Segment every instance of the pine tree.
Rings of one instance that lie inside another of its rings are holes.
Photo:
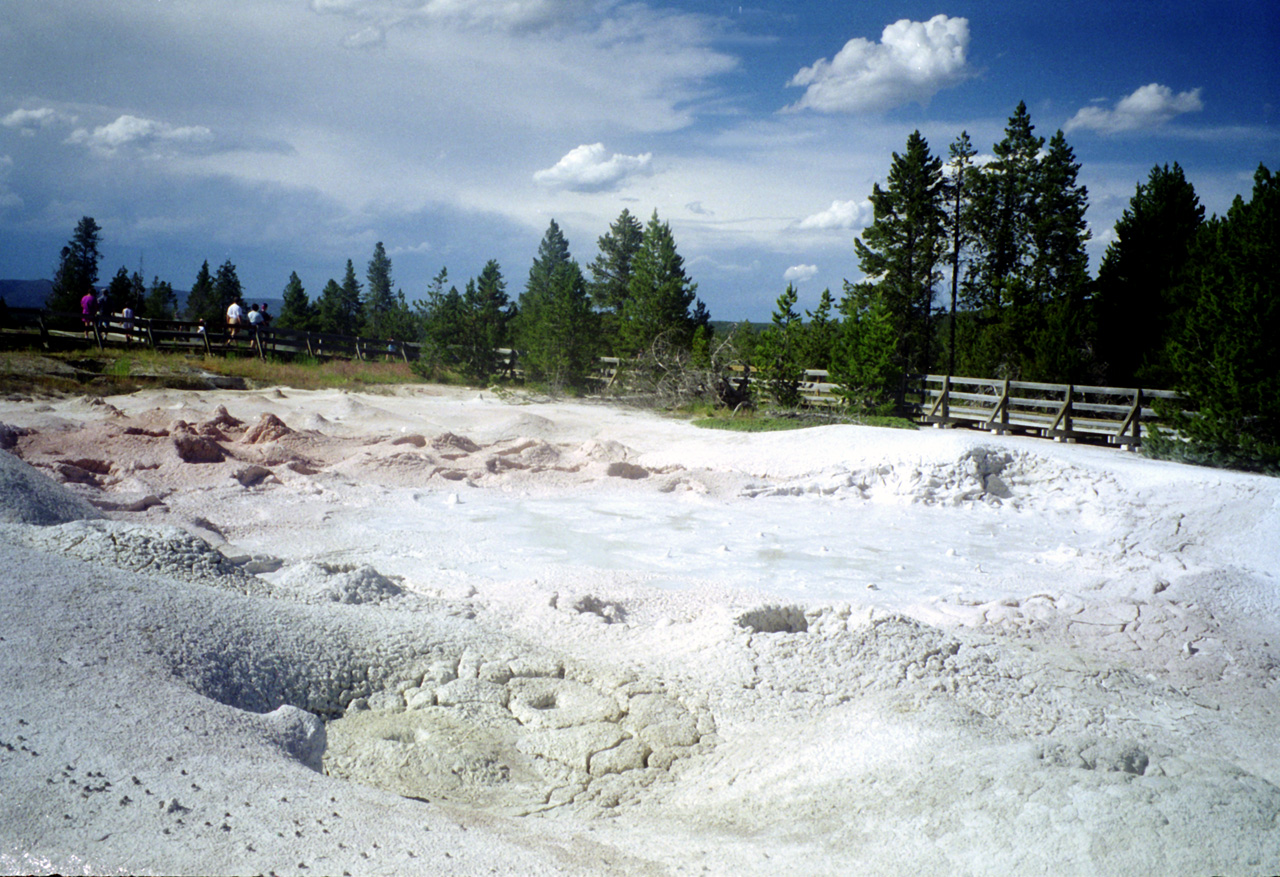
[[[1035,335],[1031,359],[1023,364],[1022,373],[1033,379],[1077,383],[1093,377],[1092,332],[1087,322],[1086,297],[1090,281],[1085,246],[1091,235],[1085,217],[1088,205],[1087,189],[1076,182],[1080,166],[1060,129],[1050,139],[1047,150],[1040,159],[1034,187],[1035,198],[1031,229],[1033,253],[1031,269],[1029,306],[1040,313],[1039,330]]]
[[[59,263],[46,304],[50,310],[79,312],[83,296],[94,291],[99,275],[101,229],[92,217],[85,216],[78,222],[70,242],[62,249]]]
[[[762,332],[754,351],[754,364],[766,382],[771,396],[782,407],[797,407],[800,402],[799,386],[806,364],[802,361],[803,349],[803,328],[799,313],[794,309],[799,297],[793,284],[789,284],[777,300],[770,326]]]
[[[1169,414],[1177,431],[1191,443],[1191,456],[1204,461],[1280,473],[1280,320],[1280,177],[1263,166],[1258,166],[1249,203],[1237,196],[1225,217],[1212,219],[1201,225],[1192,248],[1186,274],[1187,307],[1174,337],[1170,356],[1178,379],[1174,387],[1185,395],[1193,412],[1185,415],[1180,406]]]
[[[691,313],[690,309],[696,301],[696,285],[686,275],[682,258],[678,253],[669,224],[659,221],[656,209],[645,229],[640,246],[632,262],[632,273],[628,286],[628,297],[623,304],[618,343],[625,352],[633,353],[646,349],[660,336],[675,349],[689,349],[696,326],[706,317],[705,308]]]
[[[130,305],[130,300],[133,288],[127,267],[121,266],[107,286],[104,295],[103,312],[108,313],[122,312],[125,307]]]
[[[392,291],[391,260],[387,255],[383,243],[378,241],[367,267],[366,279],[367,283],[362,303],[363,333],[373,337],[390,337],[393,333],[393,324],[398,322],[396,313],[396,298]]]
[[[935,286],[940,277],[938,269],[945,251],[942,160],[932,155],[926,140],[917,130],[910,135],[903,155],[894,152],[885,190],[874,184],[870,199],[874,209],[874,221],[854,243],[862,270],[877,287],[898,337],[896,356],[900,368],[908,372],[925,371],[932,365],[933,302]]]
[[[892,316],[880,288],[872,284],[847,284],[838,309],[843,316],[829,370],[832,381],[840,386],[839,393],[850,408],[869,413],[886,413],[893,408],[894,395],[902,373],[896,362],[897,346]]]
[[[553,388],[582,385],[589,366],[596,338],[584,277],[578,265],[571,257],[568,242],[553,219],[541,243],[520,302],[517,336],[527,370],[531,377],[548,381]]]
[[[361,329],[361,285],[356,278],[353,262],[348,258],[342,284],[331,281],[324,289],[317,303],[318,313],[319,331],[333,334],[348,335],[358,334]]]
[[[149,318],[159,320],[172,320],[176,318],[177,312],[177,297],[169,281],[161,281],[156,275],[147,293],[142,313]]]
[[[147,291],[145,281],[140,271],[133,271],[130,276],[130,286],[127,296],[127,304],[134,309],[135,315],[143,315]]]
[[[282,310],[275,324],[280,328],[307,331],[314,330],[316,322],[316,309],[310,301],[299,277],[295,271],[291,274],[282,294],[283,301]]]
[[[243,289],[237,274],[235,266],[228,258],[218,269],[214,279],[214,295],[218,302],[219,310],[218,319],[223,319],[230,304],[243,298]]]
[[[474,378],[487,381],[497,368],[497,350],[506,346],[509,341],[509,325],[515,315],[506,292],[506,284],[497,261],[489,259],[477,280],[469,280],[462,298],[463,324],[462,345],[465,366]]]
[[[557,265],[550,278],[547,294],[531,303],[533,311],[520,310],[524,329],[522,347],[527,372],[534,378],[545,380],[555,390],[583,385],[592,365],[597,334],[593,329],[594,315],[590,306],[584,277],[577,263],[571,260]]]
[[[838,323],[834,316],[835,303],[829,288],[824,290],[820,297],[819,305],[815,311],[805,313],[810,318],[804,332],[802,362],[813,369],[828,369],[834,348],[838,329]]]
[[[455,285],[446,292],[445,288],[448,283],[448,270],[443,267],[429,284],[426,301],[415,302],[415,312],[422,329],[425,340],[436,347],[441,355],[462,343],[465,325],[463,299]]]
[[[319,332],[333,334],[346,334],[342,331],[345,326],[342,316],[343,310],[343,288],[331,277],[323,288],[315,304],[315,311],[314,330]]]
[[[958,301],[962,270],[961,266],[972,243],[974,219],[972,202],[976,173],[974,158],[978,154],[965,130],[950,146],[944,186],[944,206],[950,274],[950,300],[947,366],[949,374],[956,374],[956,336]]]
[[[517,340],[524,347],[523,338],[528,331],[533,331],[533,327],[527,327],[540,311],[543,303],[550,298],[552,278],[558,269],[571,261],[569,243],[553,218],[539,246],[538,252],[531,266],[527,282],[519,301],[520,316],[517,328]]]
[[[188,295],[185,310],[185,317],[191,321],[204,320],[210,329],[221,325],[225,311],[220,306],[207,259],[202,265]]]
[[[643,240],[643,227],[640,221],[624,208],[607,233],[599,238],[597,244],[599,252],[596,258],[588,267],[591,277],[588,287],[593,305],[602,315],[602,334],[607,339],[613,339],[617,333],[621,312],[628,295],[633,262]]]
[[[1106,380],[1117,387],[1142,383],[1157,387],[1171,387],[1174,375],[1169,364],[1167,348],[1184,304],[1179,293],[1183,272],[1205,212],[1191,183],[1187,181],[1179,164],[1153,167],[1146,183],[1139,183],[1130,204],[1114,227],[1115,239],[1108,247],[1098,272],[1096,299],[1098,356],[1106,365]]]

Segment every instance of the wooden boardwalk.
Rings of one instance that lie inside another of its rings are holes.
[[[904,413],[919,423],[942,428],[962,427],[986,430],[998,434],[1017,433],[1064,441],[1098,442],[1136,450],[1141,444],[1144,430],[1159,424],[1159,413],[1150,405],[1156,398],[1176,405],[1181,398],[1173,392],[1144,388],[1120,388],[928,374],[906,376]],[[138,345],[147,348],[216,356],[226,354],[332,359],[411,362],[421,357],[423,346],[414,342],[242,325],[233,338],[222,326],[207,329],[193,322],[101,315],[86,324],[80,314],[31,308],[10,308],[0,311],[0,339],[52,349]],[[803,406],[835,409],[844,405],[839,386],[823,369],[806,369],[798,388]],[[614,385],[624,364],[616,357],[602,357],[592,378],[606,389]],[[516,350],[500,350],[500,371],[504,377],[521,377]],[[754,385],[761,379],[743,366],[734,369]]]

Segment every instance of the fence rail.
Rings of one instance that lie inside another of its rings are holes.
[[[100,350],[109,345],[138,345],[155,349],[218,355],[234,352],[255,355],[264,360],[268,354],[287,356],[307,355],[318,359],[397,360],[408,362],[420,358],[422,345],[393,339],[378,339],[243,324],[235,329],[207,328],[197,322],[103,315],[85,318],[78,312],[61,312],[32,308],[6,308],[0,315],[0,332],[7,336],[38,336],[44,348],[80,346],[91,340]]]
[[[942,428],[960,425],[984,429],[998,434],[1022,432],[1060,441],[1103,440],[1110,444],[1134,449],[1141,445],[1143,429],[1159,422],[1159,413],[1149,405],[1156,398],[1178,404],[1182,397],[1168,391],[1140,388],[1125,388],[1003,380],[928,374],[908,377],[908,391],[917,420]]]
[[[907,376],[904,396],[907,413],[917,421],[941,428],[964,426],[1001,434],[1019,432],[1062,441],[1101,441],[1131,449],[1141,446],[1143,430],[1160,421],[1151,400],[1181,401],[1179,395],[1163,390],[1076,385],[927,374]],[[80,346],[90,341],[98,346],[140,344],[151,348],[217,355],[236,352],[254,355],[309,356],[317,359],[398,360],[409,362],[421,358],[423,345],[404,341],[241,325],[236,332],[208,330],[193,322],[101,315],[85,320],[80,313],[47,311],[34,308],[10,308],[0,311],[0,336],[38,336],[44,348]],[[798,387],[802,403],[811,407],[837,407],[843,405],[839,384],[832,382],[826,369],[806,369]],[[625,363],[616,357],[601,357],[591,378],[605,388],[614,386]],[[498,370],[506,377],[522,375],[515,350],[499,350]],[[733,369],[753,385],[760,381],[759,373],[738,364]]]

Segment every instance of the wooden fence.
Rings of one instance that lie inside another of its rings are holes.
[[[224,327],[206,327],[196,322],[142,318],[125,319],[122,315],[98,315],[86,321],[79,313],[54,312],[31,308],[9,308],[0,313],[0,332],[7,336],[38,336],[43,348],[74,347],[90,342],[98,347],[139,345],[153,349],[219,355],[233,352],[258,356],[263,360],[269,355],[288,357],[304,355],[319,359],[393,360],[412,361],[421,357],[421,345],[394,339],[378,339],[241,324],[233,334]]]
[[[904,396],[905,413],[918,422],[941,428],[961,426],[986,430],[999,434],[1018,432],[1061,441],[1100,441],[1131,449],[1140,447],[1144,428],[1159,422],[1158,414],[1149,404],[1156,398],[1178,403],[1179,395],[1163,390],[1059,384],[929,374],[906,376]],[[216,355],[238,352],[265,358],[269,355],[411,362],[422,357],[422,345],[412,342],[242,325],[232,338],[222,327],[207,329],[191,322],[99,315],[86,323],[79,313],[53,312],[32,308],[10,308],[0,311],[0,336],[37,336],[45,349],[80,346],[92,342],[98,347],[139,344],[150,348]],[[807,369],[798,387],[802,403],[811,407],[840,407],[844,402],[826,369]],[[613,387],[623,363],[616,357],[602,357],[592,378],[606,388]],[[499,372],[506,377],[522,377],[516,350],[499,349]],[[761,379],[741,364],[733,368],[754,385]]]
[[[1020,432],[1061,441],[1100,441],[1134,450],[1141,444],[1144,427],[1159,423],[1158,413],[1149,405],[1156,398],[1178,403],[1182,397],[1168,391],[1139,388],[1121,388],[1008,380],[998,380],[930,374],[909,377],[907,395],[918,421],[939,427],[964,426],[983,429],[999,434]]]

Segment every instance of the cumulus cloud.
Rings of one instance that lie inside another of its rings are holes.
[[[939,14],[923,23],[902,19],[884,28],[879,44],[860,38],[851,39],[829,62],[825,57],[800,70],[787,85],[806,88],[804,97],[786,109],[796,111],[806,108],[821,112],[869,112],[882,111],[914,101],[924,106],[939,90],[957,85],[971,75],[966,56],[969,39],[968,20]]]
[[[802,229],[855,229],[868,226],[874,217],[873,208],[868,199],[861,202],[835,200],[828,209],[808,216],[797,225]]]
[[[803,282],[811,279],[818,273],[818,269],[816,265],[800,264],[788,268],[783,275],[783,279],[788,282]]]
[[[1065,130],[1088,129],[1107,134],[1155,129],[1181,114],[1200,111],[1203,107],[1199,88],[1183,92],[1175,95],[1170,87],[1156,83],[1152,83],[1141,87],[1118,102],[1113,110],[1096,107],[1085,107],[1078,111],[1065,125]]]
[[[49,107],[43,107],[34,109],[18,109],[13,111],[0,120],[0,125],[17,130],[26,135],[31,135],[40,129],[47,128],[59,122],[74,123],[75,117]]]
[[[626,179],[651,173],[651,152],[633,156],[618,154],[608,155],[602,143],[577,146],[550,168],[538,171],[533,175],[534,181],[541,185],[578,191],[604,191],[618,188]]]
[[[109,124],[97,127],[90,131],[84,128],[75,129],[66,142],[86,146],[98,154],[111,155],[127,147],[153,149],[163,146],[171,147],[203,143],[212,139],[211,131],[205,126],[175,126],[159,121],[128,115],[122,115]]]

